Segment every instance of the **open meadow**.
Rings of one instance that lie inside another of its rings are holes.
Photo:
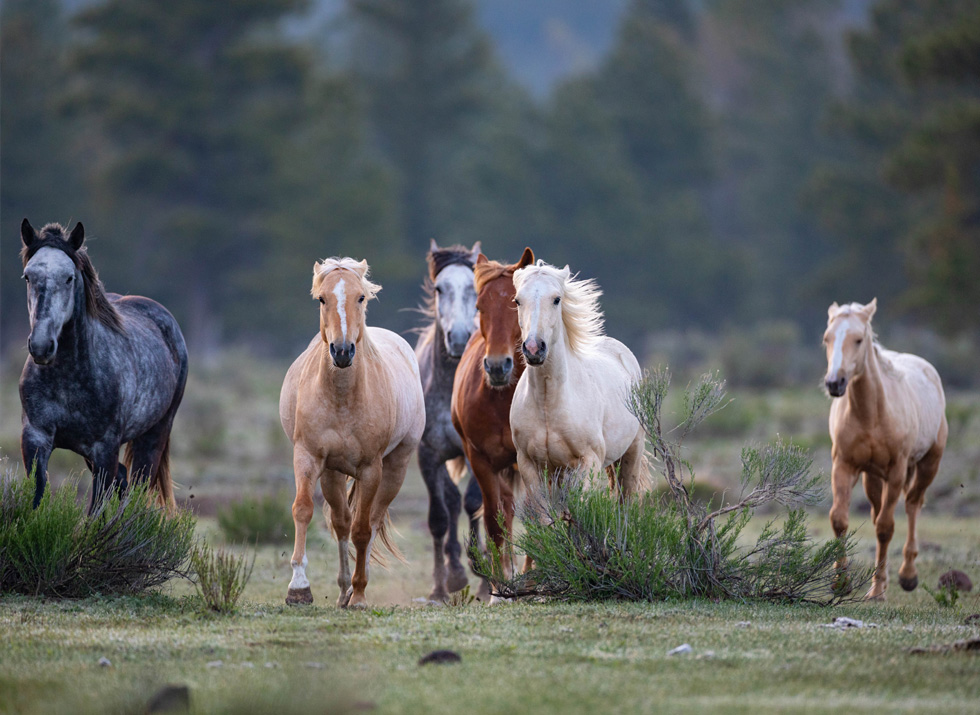
[[[336,546],[317,512],[309,543],[310,577],[316,605],[290,608],[283,604],[290,575],[291,528],[281,544],[258,546],[253,574],[236,615],[205,615],[190,583],[178,580],[145,597],[55,601],[18,596],[0,596],[0,713],[142,712],[152,695],[167,683],[189,686],[192,712],[629,712],[645,711],[824,712],[861,709],[947,713],[980,711],[980,652],[910,653],[910,648],[946,645],[980,636],[980,600],[976,589],[944,608],[921,586],[911,594],[898,589],[897,570],[906,525],[900,505],[891,549],[889,601],[884,604],[854,604],[830,608],[706,602],[594,603],[527,602],[489,607],[474,602],[438,607],[420,601],[431,589],[431,545],[426,524],[427,495],[414,462],[391,512],[407,562],[372,570],[366,611],[336,610]],[[173,435],[178,501],[198,513],[198,534],[216,545],[223,541],[215,516],[241,497],[275,496],[287,517],[293,493],[289,449],[278,423],[276,399],[284,367],[233,355],[194,371]],[[689,455],[700,482],[713,492],[737,488],[740,446],[782,436],[812,449],[817,470],[828,472],[827,398],[815,387],[767,392],[733,391],[733,402],[690,438]],[[940,574],[955,567],[980,582],[980,398],[972,392],[950,394],[951,446],[920,523],[920,583],[934,589]],[[19,467],[16,366],[5,365],[1,397],[0,445],[8,467]],[[874,539],[863,494],[851,509],[860,560],[872,559]],[[56,452],[50,469],[57,474],[76,473],[85,489],[91,480],[74,456]],[[419,666],[419,658],[438,648],[458,652],[460,664]],[[809,531],[820,541],[831,534],[825,508],[813,511]],[[864,621],[866,628],[826,628],[839,615]],[[766,515],[758,515],[748,530],[757,533]],[[667,655],[685,643],[691,652]]]

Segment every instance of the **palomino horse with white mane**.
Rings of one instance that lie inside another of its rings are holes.
[[[394,556],[401,558],[387,531],[387,510],[403,483],[408,463],[420,441],[425,423],[425,407],[416,357],[406,341],[390,331],[365,325],[366,305],[381,288],[368,280],[368,262],[332,257],[314,265],[312,296],[319,301],[320,331],[287,372],[280,395],[280,418],[285,431],[292,443],[296,490],[292,511],[295,525],[295,544],[291,562],[293,572],[286,603],[312,603],[313,599],[307,575],[306,534],[313,512],[314,480],[318,479],[329,510],[331,528],[338,542],[340,562],[338,578],[340,607],[364,607],[369,561],[376,536]],[[357,553],[352,579],[348,559],[348,539],[352,540]],[[348,477],[354,482],[348,494]]]
[[[936,475],[946,444],[948,429],[945,413],[945,397],[940,378],[933,365],[919,357],[887,350],[877,343],[870,323],[876,309],[876,299],[867,304],[831,305],[828,311],[828,326],[823,338],[829,365],[825,383],[833,399],[829,422],[832,445],[832,477],[833,505],[829,517],[838,538],[847,532],[851,493],[860,475],[872,509],[871,514],[877,537],[876,568],[867,598],[884,601],[887,584],[887,549],[894,533],[894,511],[900,495],[905,492],[908,531],[898,583],[909,592],[917,586],[918,579],[914,561],[918,553],[916,523],[926,490]]]
[[[644,454],[646,438],[638,420],[627,407],[631,388],[641,377],[638,361],[629,349],[619,341],[603,335],[603,318],[598,303],[601,292],[592,280],[575,280],[568,267],[560,269],[540,261],[515,273],[514,280],[523,354],[528,367],[519,380],[511,407],[510,420],[522,480],[529,485],[540,484],[542,472],[553,474],[571,471],[593,478],[606,469],[611,485],[624,498],[648,487],[648,471]]]

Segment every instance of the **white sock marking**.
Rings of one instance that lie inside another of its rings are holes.
[[[304,553],[301,563],[291,562],[293,572],[293,576],[289,585],[289,589],[304,589],[310,586],[305,570],[308,563],[307,557]]]

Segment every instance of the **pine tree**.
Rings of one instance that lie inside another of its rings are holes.
[[[128,254],[137,285],[165,301],[183,321],[191,349],[209,351],[223,338],[224,311],[233,309],[239,297],[241,273],[261,262],[262,218],[278,198],[274,138],[295,129],[302,117],[304,83],[311,69],[310,53],[281,37],[276,23],[307,8],[307,0],[261,0],[221,3],[204,0],[111,0],[84,8],[75,19],[86,40],[74,52],[74,69],[84,81],[74,100],[78,112],[95,120],[112,148],[105,161],[96,168],[96,184],[109,210],[102,219],[102,230]]]

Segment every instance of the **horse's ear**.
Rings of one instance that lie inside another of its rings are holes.
[[[481,241],[477,240],[472,247],[470,256],[471,262],[476,263],[477,260],[482,251]]]
[[[566,279],[570,278],[571,276],[571,272],[570,267],[567,263],[562,270]]]
[[[520,269],[533,264],[535,259],[533,251],[530,247],[526,247],[524,251],[518,264],[518,269]]]
[[[369,267],[368,263],[366,259],[362,259],[358,264],[358,269],[356,271],[361,278],[364,278],[367,274]]]
[[[82,223],[78,222],[70,235],[68,240],[71,247],[76,251],[80,249],[84,241],[84,228]]]
[[[829,306],[828,311],[828,317],[833,317],[839,309],[839,304],[835,301]]]
[[[429,253],[435,253],[439,248],[434,238],[430,238]]]
[[[475,263],[477,265],[488,263],[489,259],[481,252],[477,257]]]
[[[21,229],[21,234],[23,243],[26,247],[30,247],[38,237],[35,230],[26,217],[22,220]]]
[[[876,311],[877,303],[877,299],[875,296],[871,301],[863,307],[861,312],[865,315],[866,319],[870,321]]]

